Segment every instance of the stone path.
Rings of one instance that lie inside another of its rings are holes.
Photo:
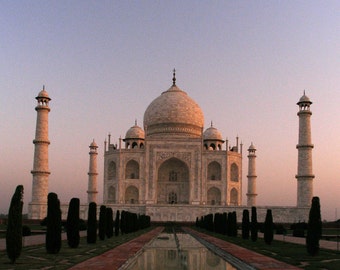
[[[251,266],[257,269],[267,270],[272,269],[283,269],[288,270],[299,269],[301,268],[296,267],[274,259],[255,252],[219,239],[191,229],[185,226],[184,230],[189,233],[196,238],[200,238],[210,243],[228,253]]]
[[[96,269],[97,270],[113,270],[118,269],[130,258],[136,255],[140,251],[141,251],[143,246],[153,239],[155,237],[162,231],[163,231],[163,227],[158,227],[153,230],[142,235],[134,239],[115,248],[100,255],[87,260],[81,263],[76,265],[69,269],[76,270],[90,269],[92,270]]]

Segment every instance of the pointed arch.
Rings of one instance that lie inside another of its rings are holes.
[[[217,161],[213,161],[208,164],[208,176],[207,174],[208,180],[221,180],[221,167],[220,163],[216,162]]]
[[[113,161],[112,160],[109,164],[108,169],[108,178],[109,180],[113,180],[116,179],[116,163]]]
[[[133,204],[138,204],[139,202],[139,193],[138,189],[134,186],[130,186],[126,189],[125,194],[125,199],[126,203]]]
[[[115,203],[116,201],[116,191],[114,187],[112,186],[111,185],[108,189],[108,203]]]
[[[162,163],[158,169],[157,192],[157,203],[163,204],[168,203],[174,201],[175,196],[177,204],[188,204],[190,195],[189,182],[189,168],[185,162],[177,158],[170,158]],[[169,199],[171,196],[171,200]]]
[[[212,187],[208,190],[207,195],[207,203],[211,205],[216,205],[220,204],[221,200],[221,191],[216,187]]]
[[[236,163],[232,163],[230,169],[230,171],[231,181],[236,182],[240,181],[239,180],[239,168]]]
[[[230,192],[230,204],[233,205],[238,205],[238,190],[236,188],[232,188]]]
[[[134,160],[131,160],[127,162],[125,169],[125,179],[139,179],[139,166],[138,162]]]

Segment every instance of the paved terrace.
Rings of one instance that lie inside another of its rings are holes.
[[[159,234],[163,229],[163,227],[158,227],[153,230],[117,247],[98,256],[85,261],[71,268],[72,270],[91,269],[107,270],[118,269],[130,258],[142,251],[142,247]],[[257,269],[301,269],[296,267],[295,267],[257,253],[238,246],[219,239],[196,231],[186,227],[185,230],[197,238],[202,239],[207,242],[213,244],[213,248],[216,247],[222,250],[222,252],[228,253],[243,261]],[[24,246],[36,245],[45,243],[45,235],[36,235],[24,237]],[[273,236],[276,240],[290,242],[298,244],[305,244],[305,238],[300,238],[288,236],[277,235]],[[338,249],[337,242],[321,240],[320,245],[321,248],[336,250]],[[6,241],[4,238],[0,240],[0,250],[6,250]],[[66,233],[62,233],[62,239],[66,241]],[[82,231],[80,236],[85,236],[87,231]],[[264,236],[259,233],[259,237]]]

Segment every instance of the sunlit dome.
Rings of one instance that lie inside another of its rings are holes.
[[[45,87],[44,85],[42,90],[41,90],[36,98],[43,98],[50,99],[48,93],[45,89]]]
[[[303,96],[302,96],[297,104],[298,105],[303,103],[307,103],[312,104],[312,103],[308,96],[306,96],[305,91],[304,92]]]
[[[222,141],[222,136],[219,130],[214,127],[213,126],[211,123],[211,127],[207,128],[204,132],[203,135],[203,140],[215,140]]]
[[[147,136],[167,135],[176,136],[181,136],[200,137],[202,134],[202,130],[204,123],[204,118],[203,113],[199,105],[175,84],[176,80],[174,72],[173,85],[154,100],[151,103],[147,108],[144,114],[144,128]]]
[[[135,123],[135,125],[130,128],[127,132],[125,136],[125,139],[143,139],[145,138],[145,134],[143,129],[137,125],[137,123]]]

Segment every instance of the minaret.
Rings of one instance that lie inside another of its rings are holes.
[[[28,214],[30,219],[42,219],[46,217],[47,211],[48,180],[50,174],[48,162],[48,149],[50,142],[48,139],[48,115],[50,111],[49,104],[50,99],[46,91],[44,86],[36,98],[37,100],[37,105],[35,109],[37,113],[36,129],[35,138],[33,141],[34,147],[34,154],[33,169],[31,172],[33,176],[32,189],[32,200],[29,204]]]
[[[256,149],[253,144],[252,142],[248,150],[248,176],[247,174],[248,182],[248,190],[246,196],[247,194],[247,206],[249,207],[256,206],[256,195],[257,197],[256,190],[256,177],[257,179],[256,170]]]
[[[312,103],[308,97],[306,96],[304,91],[304,95],[302,96],[297,104],[299,107],[299,111],[297,114],[299,118],[299,138],[298,143],[296,147],[298,150],[298,171],[296,176],[297,182],[297,207],[310,207],[313,194],[313,181],[314,177],[312,170],[312,150],[314,146],[311,142],[311,125],[310,120],[312,113],[310,110],[310,106]]]
[[[98,194],[97,187],[97,174],[98,176],[97,169],[97,154],[98,156],[97,149],[98,147],[94,140],[93,141],[89,146],[90,150],[89,154],[90,156],[89,164],[88,181],[88,192],[87,190],[88,196],[88,203],[93,202],[97,203],[97,192]]]

